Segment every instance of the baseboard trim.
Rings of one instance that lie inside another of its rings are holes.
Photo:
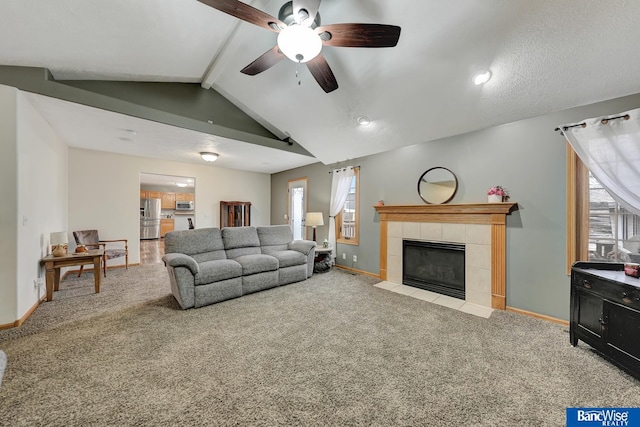
[[[339,265],[335,265],[335,267],[344,270],[355,273],[369,276],[380,280],[380,276],[366,271],[359,270],[344,266]]]
[[[569,327],[569,321],[564,320],[541,314],[525,310],[515,308],[507,306],[506,311],[514,312],[515,313],[532,317],[548,321],[559,324],[564,326]]]
[[[0,325],[0,330],[13,328],[21,326],[33,313],[37,308],[40,304],[46,300],[46,295],[43,295],[27,312],[26,314],[19,319],[11,323]]]

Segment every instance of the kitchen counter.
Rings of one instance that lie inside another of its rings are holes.
[[[180,213],[179,215],[177,211],[174,218],[175,220],[175,230],[189,230],[189,219],[195,226],[195,217],[193,213],[189,213],[189,211],[182,211],[186,213]]]

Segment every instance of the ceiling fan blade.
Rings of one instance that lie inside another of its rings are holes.
[[[318,83],[326,93],[330,93],[338,88],[338,83],[329,65],[323,55],[319,54],[313,59],[306,63],[309,70]]]
[[[323,41],[323,45],[329,46],[346,47],[370,47],[374,48],[387,47],[393,47],[397,45],[401,30],[398,26],[379,24],[351,23],[345,24],[332,24],[315,28],[316,33],[320,34]],[[330,38],[326,40],[325,32],[330,34]]]
[[[286,56],[281,53],[277,44],[275,47],[266,52],[251,63],[241,70],[242,73],[249,75],[255,75],[260,73],[270,68],[276,64]]]
[[[198,0],[198,1],[220,11],[255,25],[262,27],[271,31],[278,32],[287,26],[276,18],[262,11],[240,1],[236,0]]]
[[[315,18],[319,8],[321,0],[292,0],[293,10],[295,19],[297,24],[304,24],[299,19],[299,11],[302,9],[306,10],[309,16],[304,23],[305,25],[310,26],[313,22]]]

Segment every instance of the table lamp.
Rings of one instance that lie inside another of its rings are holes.
[[[63,256],[67,254],[68,240],[68,234],[65,230],[60,232],[56,232],[50,233],[50,243],[52,246],[52,254],[57,257]]]
[[[305,225],[313,227],[313,241],[316,241],[316,227],[324,225],[322,212],[306,212]]]

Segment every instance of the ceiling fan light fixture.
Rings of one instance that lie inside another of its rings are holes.
[[[488,82],[491,78],[492,76],[491,71],[487,70],[479,73],[474,76],[473,80],[475,85],[481,85]]]
[[[277,43],[280,51],[292,61],[304,63],[309,61],[316,57],[320,52],[322,48],[322,42],[319,36],[315,31],[308,27],[303,25],[294,24],[287,27],[280,32],[277,39]]]
[[[207,152],[201,152],[200,154],[203,160],[207,161],[208,162],[212,162],[216,161],[219,156],[217,153]]]

